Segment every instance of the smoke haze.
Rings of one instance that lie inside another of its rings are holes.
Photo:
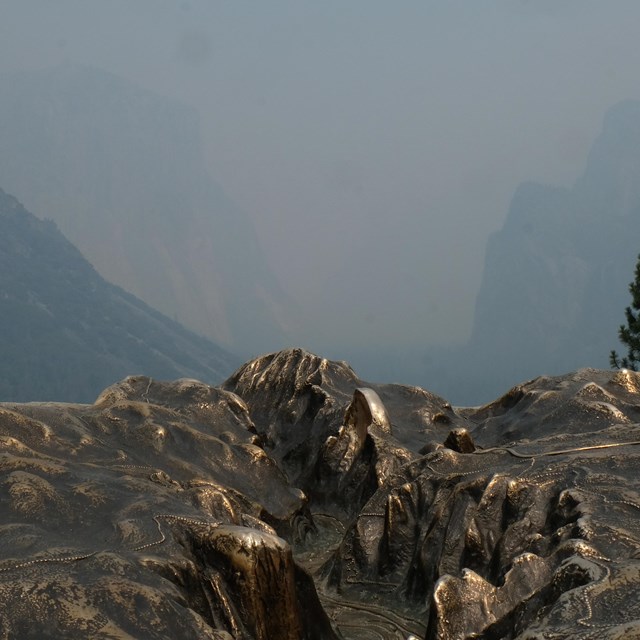
[[[1,0],[0,71],[5,73],[68,65],[83,65],[108,71],[156,93],[190,105],[199,115],[207,167],[228,198],[251,219],[269,267],[300,313],[286,340],[333,357],[348,357],[351,352],[461,343],[470,336],[488,236],[502,226],[517,185],[524,180],[571,186],[584,169],[589,148],[599,132],[604,112],[618,100],[640,98],[639,4],[635,1],[566,0],[412,1],[393,3],[371,0],[310,2],[298,0],[261,2],[135,0]],[[265,342],[263,352],[284,346]]]

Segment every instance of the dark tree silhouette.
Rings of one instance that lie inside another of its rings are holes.
[[[637,371],[640,364],[640,255],[635,270],[635,279],[629,286],[629,290],[632,296],[632,301],[631,305],[625,309],[627,325],[620,326],[618,334],[621,342],[627,345],[628,351],[625,357],[620,358],[615,350],[612,350],[610,354],[610,365],[616,369],[625,368]]]

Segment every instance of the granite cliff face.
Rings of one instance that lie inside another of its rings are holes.
[[[150,308],[132,295],[105,281],[50,221],[41,221],[24,209],[16,199],[0,190],[0,399],[18,401],[35,400],[92,401],[104,387],[133,371],[160,378],[195,377],[214,383],[224,378],[236,364],[235,357]]]
[[[466,382],[473,391],[466,402],[486,401],[513,380],[524,379],[543,373],[556,374],[586,366],[608,366],[608,353],[617,346],[617,329],[624,320],[624,308],[629,304],[628,283],[632,281],[640,233],[640,104],[629,100],[614,107],[606,114],[602,133],[593,145],[584,174],[570,190],[531,183],[521,185],[516,192],[503,228],[491,237],[488,243],[482,285],[478,295],[472,337],[458,356],[464,357]],[[491,377],[483,372],[491,367]]]
[[[636,474],[640,452],[640,373],[586,370],[518,385],[494,402],[479,409],[455,410],[443,399],[419,388],[367,384],[345,362],[332,362],[301,350],[286,350],[245,364],[218,389],[192,380],[161,382],[138,375],[107,388],[93,405],[5,404],[0,405],[0,582],[2,631],[5,638],[214,638],[218,640],[381,639],[611,639],[640,637],[640,488]]]
[[[125,80],[99,70],[72,66],[0,77],[0,183],[37,215],[51,218],[105,278],[133,293],[146,303],[198,333],[235,352],[253,355],[282,342],[282,327],[278,316],[284,297],[264,261],[253,228],[246,216],[231,203],[206,172],[197,114],[190,108],[142,89]]]

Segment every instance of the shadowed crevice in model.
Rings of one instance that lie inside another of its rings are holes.
[[[329,361],[299,348],[261,357],[240,367],[220,388],[189,379],[165,382],[142,376],[129,377],[106,389],[93,404],[3,403],[0,408],[0,593],[7,614],[2,621],[8,637],[125,638],[194,638],[257,640],[465,639],[470,638],[531,640],[542,637],[614,640],[639,631],[640,548],[639,425],[640,373],[588,370],[522,383],[488,406],[456,409],[443,399],[419,388],[365,383],[346,363]]]

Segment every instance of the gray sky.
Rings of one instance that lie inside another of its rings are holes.
[[[311,320],[300,331],[299,342],[313,349],[344,345],[463,342],[470,330],[487,237],[501,226],[516,185],[523,179],[570,185],[582,170],[606,108],[625,98],[640,98],[640,3],[636,0],[339,0],[0,0],[0,71],[40,68],[67,62],[96,66],[129,78],[143,86],[193,105],[200,112],[211,174],[254,221],[267,257],[284,288],[301,302]]]

